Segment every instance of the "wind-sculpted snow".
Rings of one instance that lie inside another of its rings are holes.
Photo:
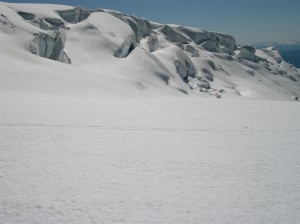
[[[1,63],[6,64],[11,64],[10,58],[14,58],[13,64],[20,64],[22,68],[23,78],[29,74],[34,76],[29,68],[38,62],[41,67],[39,73],[52,77],[44,80],[34,77],[40,80],[41,91],[35,86],[17,84],[12,74],[18,74],[13,66],[4,66],[8,69],[1,74],[10,74],[3,83],[15,83],[5,85],[4,90],[10,86],[18,91],[64,92],[69,95],[78,95],[83,90],[96,97],[115,95],[119,96],[188,95],[194,95],[206,97],[215,97],[224,99],[238,97],[262,99],[287,100],[294,100],[300,97],[300,71],[284,61],[277,50],[272,48],[259,50],[248,46],[237,47],[236,40],[231,35],[183,26],[150,22],[143,18],[105,9],[87,9],[80,7],[53,5],[21,4],[13,4],[0,2],[0,29],[2,45],[0,49]],[[62,62],[73,65],[57,66],[51,63]],[[60,90],[57,83],[64,83],[63,87],[68,91]],[[86,83],[86,88],[76,88],[83,83]],[[63,77],[56,74],[64,74],[64,82],[58,81]],[[75,74],[71,78],[66,74]],[[51,80],[51,84],[47,84],[46,80]],[[88,92],[89,87],[94,90]]]

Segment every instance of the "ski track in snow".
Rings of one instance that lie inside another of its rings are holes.
[[[109,127],[93,125],[82,125],[60,124],[44,124],[22,123],[0,123],[0,127],[22,127],[27,128],[25,127],[47,128],[68,128],[91,129],[95,129],[119,131],[140,131],[149,132],[153,131],[174,132],[296,132],[300,131],[300,129],[250,129],[250,130],[246,127],[242,130],[210,129],[184,129],[162,128],[148,128],[126,127]]]

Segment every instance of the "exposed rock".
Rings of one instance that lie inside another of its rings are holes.
[[[239,52],[239,57],[243,58],[243,59],[255,62],[256,60],[255,52],[256,52],[255,48],[254,48],[250,46],[246,46],[242,47],[240,54]]]
[[[165,25],[161,27],[157,30],[159,31],[165,35],[167,40],[174,43],[188,44],[189,43],[189,39],[188,39],[182,34],[178,31],[167,25]]]
[[[80,7],[76,7],[76,8],[68,10],[61,10],[57,11],[62,18],[63,19],[67,22],[70,23],[77,23],[82,21],[88,18],[90,14],[90,12],[89,11],[85,9]]]

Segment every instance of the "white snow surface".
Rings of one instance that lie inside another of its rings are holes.
[[[94,100],[65,98],[14,97],[8,98],[1,96],[1,111],[0,132],[1,158],[0,194],[1,198],[0,223],[164,223],[243,223],[247,224],[266,223],[277,223],[296,224],[300,218],[299,174],[300,170],[300,121],[299,116],[300,108],[298,103],[279,101],[258,101],[203,99],[196,97],[170,97]]]
[[[210,52],[190,40],[188,44],[171,42],[159,29],[162,24],[152,23],[153,51],[149,51],[149,35],[136,42],[136,31],[131,27],[142,25],[131,17],[131,26],[108,10],[93,12],[81,22],[67,23],[56,10],[68,10],[70,14],[75,7],[58,5],[16,4],[0,2],[0,224],[61,223],[173,223],[208,223],[213,224],[238,223],[243,224],[274,223],[297,224],[300,219],[300,116],[300,104],[296,100],[300,93],[299,70],[284,61],[274,47],[256,51],[257,62],[251,62],[238,57],[239,49],[233,49],[236,53],[214,52]],[[63,29],[67,39],[62,38],[54,50],[62,50],[72,60],[70,65],[32,54],[30,44],[37,34],[40,38],[55,37]],[[171,32],[176,34],[178,39],[189,36],[180,32],[177,25],[169,25]],[[36,17],[32,21],[26,20],[19,15],[20,11],[27,15]],[[56,22],[62,21],[63,25],[57,28],[44,21]],[[188,33],[199,32],[200,29],[185,27]],[[200,83],[209,83],[210,89],[203,89]],[[231,36],[226,36],[226,41],[232,41]]]

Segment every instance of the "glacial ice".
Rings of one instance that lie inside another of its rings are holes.
[[[77,23],[82,21],[88,18],[90,14],[91,13],[87,10],[81,7],[75,7],[74,9],[66,10],[59,10],[57,11],[59,14],[66,22],[71,23]]]
[[[256,51],[254,47],[248,46],[243,46],[239,54],[239,57],[243,58],[243,59],[255,62],[256,61],[256,57],[255,53]]]
[[[167,25],[161,26],[163,27],[158,28],[158,32],[159,31],[165,35],[167,40],[174,43],[188,44],[190,42],[189,39],[182,34],[178,31]]]
[[[185,80],[186,80],[188,76],[191,77],[195,77],[196,73],[196,69],[193,63],[189,57],[180,49],[178,48],[177,52],[176,50],[176,55],[177,59],[175,62],[175,64],[177,72],[182,79]]]
[[[66,35],[64,30],[60,29],[58,32],[54,32],[52,35],[48,35],[43,33],[37,33],[34,38],[30,43],[30,49],[32,53],[42,57],[51,59],[57,61],[70,64],[71,62],[70,58],[68,57],[64,51],[65,44],[66,40]]]
[[[129,25],[134,32],[135,33],[136,41],[136,42],[140,42],[141,39],[146,37],[150,35],[152,32],[153,31],[152,26],[149,21],[146,20],[142,18],[137,17],[124,14],[119,12],[113,11],[108,11],[108,13],[109,13],[123,21]]]
[[[153,51],[157,50],[158,44],[158,38],[157,34],[153,33],[152,33],[149,35],[148,42],[150,52],[155,52]]]
[[[300,75],[299,70],[284,61],[277,50],[273,48],[258,50],[249,46],[237,47],[236,40],[231,35],[203,30],[196,28],[167,24],[160,24],[147,21],[146,19],[110,10],[99,9],[89,10],[81,7],[55,6],[49,12],[33,10],[28,7],[7,7],[2,3],[0,22],[1,30],[9,34],[15,34],[24,32],[32,36],[31,40],[27,38],[27,46],[33,54],[56,61],[67,63],[73,63],[77,65],[93,61],[97,64],[91,66],[101,68],[108,66],[111,70],[123,68],[121,73],[134,74],[126,71],[139,71],[148,68],[147,75],[152,74],[173,90],[186,94],[199,94],[194,92],[206,88],[208,95],[214,95],[214,91],[225,89],[226,94],[232,94],[240,96],[257,97],[265,94],[268,97],[294,98],[300,95],[299,90],[299,83]],[[149,85],[140,80],[132,81],[146,87],[144,91],[150,91]],[[274,95],[275,90],[270,82],[282,92]],[[149,58],[153,58],[157,63],[149,65]],[[164,69],[157,71],[157,66]],[[135,60],[141,60],[138,64]]]

